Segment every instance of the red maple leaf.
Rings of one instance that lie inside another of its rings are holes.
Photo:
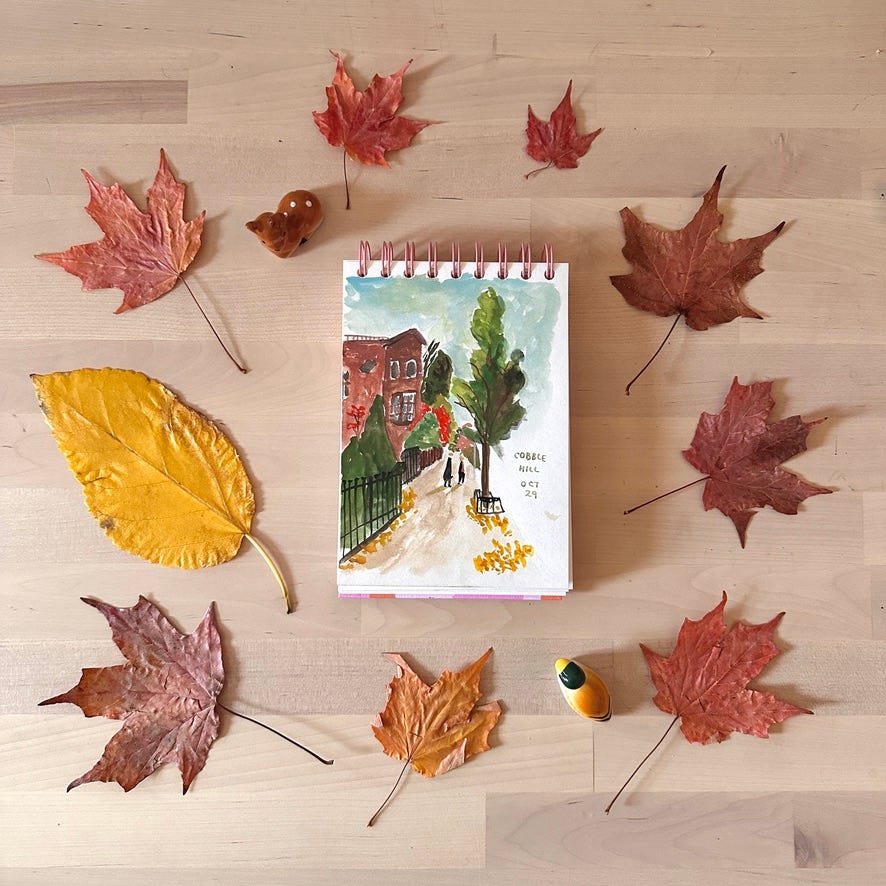
[[[313,117],[316,125],[331,146],[343,146],[345,154],[365,165],[389,166],[385,156],[386,152],[399,150],[408,146],[416,134],[435,121],[398,116],[396,112],[402,101],[402,85],[403,75],[411,63],[411,59],[392,75],[382,77],[376,74],[365,92],[358,91],[345,69],[342,57],[335,52],[336,69],[331,85],[325,88],[328,104],[327,110],[323,112],[313,111]],[[347,168],[345,163],[345,181],[347,190]],[[348,189],[347,208],[350,204]]]
[[[770,381],[743,385],[735,378],[720,412],[716,414],[702,413],[691,446],[682,453],[689,463],[707,476],[703,496],[705,510],[716,508],[732,520],[739,534],[741,545],[745,546],[747,526],[756,509],[768,506],[783,514],[795,515],[802,500],[814,495],[830,493],[832,490],[807,482],[781,467],[781,463],[805,450],[809,430],[826,419],[805,422],[797,415],[772,423],[768,417],[774,405]]]
[[[675,717],[655,746],[634,771],[606,808],[607,813],[642,765],[663,741],[679,719],[685,739],[697,743],[721,742],[735,731],[767,739],[769,727],[797,714],[811,714],[811,711],[780,700],[771,693],[748,689],[747,685],[780,651],[772,641],[773,634],[785,613],[780,613],[767,623],[756,625],[736,623],[728,632],[723,617],[727,596],[724,591],[719,605],[698,620],[684,619],[673,652],[666,658],[640,643],[657,693],[652,700],[659,709]]]
[[[67,790],[92,781],[117,782],[128,792],[163,763],[177,762],[182,775],[184,793],[203,767],[210,747],[218,732],[217,698],[224,684],[221,645],[212,605],[194,632],[183,636],[152,602],[141,596],[134,607],[117,608],[93,599],[81,598],[99,610],[109,622],[114,641],[128,661],[122,665],[84,669],[79,684],[67,692],[44,701],[40,705],[70,703],[78,705],[87,717],[99,716],[126,721],[121,729],[110,739],[100,760],[86,773],[70,783]]]
[[[528,173],[523,177],[527,178],[553,166],[561,169],[578,167],[579,158],[586,154],[595,138],[602,132],[602,128],[583,135],[577,134],[576,119],[571,100],[572,79],[570,80],[565,95],[546,123],[536,117],[530,105],[528,109],[528,118],[526,130],[527,140],[526,152],[534,159],[547,165]]]
[[[200,246],[205,212],[188,222],[182,219],[186,187],[175,179],[168,166],[165,152],[161,149],[159,167],[154,181],[147,193],[147,212],[142,212],[118,183],[105,187],[83,170],[91,194],[86,210],[106,235],[102,240],[73,246],[62,252],[36,255],[40,259],[53,263],[81,279],[83,290],[118,288],[125,295],[115,314],[155,301],[175,287],[182,273],[192,262]]]
[[[609,277],[612,283],[631,306],[662,316],[677,315],[659,351],[682,316],[692,329],[701,330],[742,317],[763,318],[742,300],[741,287],[763,271],[760,262],[764,249],[779,235],[786,222],[782,222],[769,232],[752,238],[723,242],[716,237],[724,217],[717,207],[720,184],[725,170],[724,166],[705,195],[701,206],[689,224],[677,231],[662,229],[642,221],[627,206],[621,210],[626,240],[622,255],[635,266],[630,274]],[[649,365],[651,359],[628,385],[627,390]]]
[[[770,693],[747,689],[746,685],[780,652],[771,639],[784,611],[766,623],[757,625],[734,624],[728,633],[723,616],[727,597],[725,591],[719,604],[699,620],[684,619],[672,655],[664,657],[641,644],[652,679],[658,691],[653,700],[659,709],[681,719],[681,730],[688,741],[697,743],[722,742],[733,730],[767,739],[770,726],[797,714],[813,712],[780,700]]]

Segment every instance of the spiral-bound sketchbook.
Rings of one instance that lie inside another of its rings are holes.
[[[393,261],[389,251],[382,261],[371,261],[361,245],[361,260],[343,263],[343,337],[338,588],[340,597],[461,597],[515,599],[561,598],[571,586],[567,264],[554,264],[551,251],[544,262],[481,262]]]

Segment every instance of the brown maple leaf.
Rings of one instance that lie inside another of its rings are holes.
[[[622,787],[604,811],[608,813],[615,801],[642,765],[662,742],[679,719],[685,739],[697,743],[721,742],[734,731],[768,739],[770,726],[798,714],[811,714],[811,711],[780,700],[771,693],[748,689],[747,685],[780,651],[772,641],[773,634],[785,613],[780,613],[767,623],[756,625],[736,623],[728,632],[723,617],[727,596],[724,591],[719,605],[698,620],[684,619],[672,654],[665,658],[640,643],[651,677],[658,691],[653,700],[659,709],[675,716],[663,736]]]
[[[126,721],[121,729],[110,739],[100,760],[86,773],[70,783],[67,790],[92,781],[117,782],[128,792],[165,762],[176,762],[181,770],[184,794],[205,763],[208,752],[218,732],[217,698],[224,684],[221,645],[212,604],[193,634],[182,635],[151,601],[140,595],[137,605],[121,609],[87,597],[82,600],[100,611],[109,622],[114,641],[128,661],[123,665],[83,669],[79,683],[67,692],[44,701],[40,705],[70,703],[78,705],[87,717],[99,716]]]
[[[703,496],[705,510],[717,508],[734,522],[743,548],[745,546],[747,526],[756,509],[768,506],[783,514],[796,515],[801,502],[812,495],[829,494],[832,490],[807,482],[781,467],[781,463],[805,450],[808,431],[826,418],[804,423],[799,414],[773,423],[767,419],[775,403],[771,395],[772,382],[760,382],[742,386],[735,377],[721,411],[716,414],[702,413],[691,446],[683,452],[684,457],[698,470],[707,475]]]
[[[399,653],[386,653],[386,657],[400,668],[400,674],[389,683],[387,704],[371,726],[386,755],[405,761],[404,766],[390,794],[369,822],[370,827],[392,796],[408,766],[426,777],[434,777],[462,765],[467,758],[489,749],[488,735],[499,719],[501,711],[497,701],[475,706],[481,696],[479,682],[482,669],[494,650],[490,648],[476,661],[461,672],[455,673],[445,670],[431,687],[425,683],[411,668]]]
[[[333,52],[336,62],[336,69],[331,85],[325,88],[328,104],[325,112],[312,111],[315,124],[331,146],[344,148],[343,160],[347,199],[346,209],[350,207],[346,160],[347,155],[365,165],[389,166],[385,154],[408,146],[416,134],[436,121],[418,119],[397,115],[397,110],[402,101],[402,85],[403,75],[411,63],[411,59],[392,75],[382,77],[376,74],[365,92],[358,91],[346,70],[341,56]]]
[[[717,236],[723,217],[717,206],[720,185],[725,170],[724,166],[705,195],[701,206],[689,224],[677,231],[665,230],[642,221],[626,206],[621,211],[626,240],[622,255],[635,266],[631,274],[610,276],[612,284],[632,306],[662,316],[677,315],[669,332],[654,355],[627,386],[626,393],[662,349],[681,316],[692,329],[701,330],[742,317],[763,318],[742,299],[741,287],[763,271],[760,262],[764,249],[779,235],[786,222],[782,222],[769,232],[752,238],[723,242]]]
[[[553,166],[560,169],[575,168],[579,165],[579,159],[587,153],[593,141],[604,130],[600,128],[590,133],[579,135],[577,131],[577,123],[571,100],[572,80],[570,80],[563,98],[546,123],[536,117],[530,105],[528,109],[528,118],[526,130],[527,142],[526,151],[529,156],[546,165],[528,173],[523,177],[528,178]]]
[[[192,262],[200,246],[206,211],[187,223],[183,217],[186,186],[176,180],[169,169],[165,152],[161,149],[159,167],[154,181],[147,193],[147,212],[142,212],[118,183],[107,187],[96,181],[86,170],[82,170],[90,191],[90,200],[85,209],[106,235],[102,240],[73,246],[62,252],[36,255],[39,259],[53,263],[81,279],[83,290],[118,288],[124,293],[123,301],[114,313],[120,313],[152,302],[172,290],[183,272]]]

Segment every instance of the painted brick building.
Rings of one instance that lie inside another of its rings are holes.
[[[404,441],[419,410],[422,375],[422,350],[427,341],[417,329],[411,328],[391,338],[347,335],[343,344],[342,405],[342,449],[346,446],[351,438],[362,431],[364,421],[376,396],[381,395],[384,403],[386,429],[396,457],[400,458]]]

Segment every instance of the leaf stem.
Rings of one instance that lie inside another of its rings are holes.
[[[626,510],[622,513],[625,515],[629,514],[661,499],[683,490],[711,478],[708,474],[682,486],[659,495],[641,504]]]
[[[670,329],[658,348],[652,356],[642,368],[632,379],[627,385],[625,391],[626,396],[630,396],[630,390],[632,386],[652,363],[656,358],[670,337],[680,319],[684,315],[681,310],[677,315]]]
[[[219,343],[229,358],[241,373],[245,374],[250,370],[239,363],[225,344],[193,292],[186,279],[180,274],[179,279],[185,286]]]
[[[604,814],[608,815],[611,809],[621,794],[643,765],[662,743],[679,719],[679,714],[671,722],[661,737],[655,745],[637,766],[604,810]]]
[[[332,765],[335,761],[325,759],[313,751],[275,729],[260,721],[232,709],[218,701],[216,701],[217,706],[233,715],[241,718],[259,726],[271,732],[304,751],[325,765]]]
[[[286,607],[286,614],[292,613],[292,605],[287,585],[283,574],[271,555],[263,545],[259,542],[257,538],[249,533],[244,533],[244,537],[252,544],[262,557],[272,572],[281,590]]]
[[[367,827],[372,827],[381,813],[392,798],[396,790],[412,761],[412,754],[407,759],[403,766],[393,787],[385,799],[367,823]]]
[[[524,178],[528,180],[531,177],[535,175],[552,167],[553,165],[553,161],[549,161],[545,166],[535,169],[524,175]]]
[[[347,154],[346,150],[343,150],[343,167],[344,179],[346,190],[346,210],[350,210],[350,199],[348,178],[347,169]]]

